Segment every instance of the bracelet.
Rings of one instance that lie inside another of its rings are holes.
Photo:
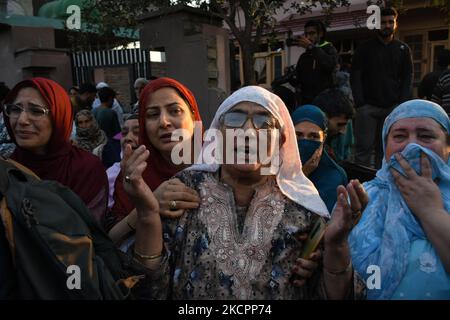
[[[328,268],[323,267],[323,270],[327,273],[334,276],[344,275],[345,274],[351,270],[352,270],[352,262],[350,261],[346,268],[344,270],[336,271],[331,271],[326,269]]]
[[[141,259],[146,260],[153,260],[159,258],[163,256],[163,251],[160,253],[156,255],[145,255],[141,254],[135,250],[134,251],[134,255]]]

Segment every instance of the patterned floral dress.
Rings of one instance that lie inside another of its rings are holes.
[[[176,176],[189,187],[195,189],[200,194],[201,202],[199,209],[189,210],[178,220],[163,220],[163,234],[166,247],[165,254],[158,269],[149,273],[150,278],[142,295],[154,299],[317,299],[327,299],[321,266],[302,288],[292,286],[292,268],[302,249],[302,243],[297,240],[296,234],[309,232],[318,216],[286,198],[278,188],[274,178],[256,190],[248,208],[236,207],[232,188],[218,180],[218,174],[195,171],[183,171]],[[355,273],[353,277],[354,285],[347,298],[362,298],[365,294],[364,285]]]

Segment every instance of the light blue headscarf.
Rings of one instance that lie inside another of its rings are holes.
[[[381,289],[368,290],[368,299],[391,299],[406,273],[408,266],[409,257],[412,241],[421,240],[427,242],[428,251],[427,255],[437,263],[432,275],[434,283],[440,283],[450,290],[450,277],[446,273],[440,260],[424,232],[419,222],[406,204],[396,186],[389,169],[391,167],[400,168],[393,155],[388,164],[384,159],[382,167],[378,172],[375,179],[364,184],[369,196],[369,203],[358,225],[354,228],[349,238],[353,263],[356,270],[365,278],[371,276],[367,272],[367,267],[371,265],[379,266],[381,273]],[[400,119],[411,118],[431,118],[440,124],[446,131],[450,133],[450,120],[444,110],[437,104],[423,100],[411,100],[400,105],[386,118],[382,134],[384,151],[387,136],[392,125]],[[423,151],[428,157],[432,166],[433,178],[438,178],[438,183],[446,210],[450,213],[450,167],[434,152],[417,144],[409,144],[401,153],[416,171],[420,173],[420,155]],[[421,272],[416,272],[415,277],[426,277],[431,275]],[[410,283],[409,288],[414,289],[414,283]]]

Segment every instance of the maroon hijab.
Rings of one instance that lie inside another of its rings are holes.
[[[176,80],[169,78],[161,78],[153,80],[146,86],[141,94],[139,101],[139,144],[144,145],[150,151],[150,155],[147,161],[147,166],[143,174],[143,179],[149,186],[151,190],[155,190],[160,184],[174,176],[179,170],[175,166],[164,159],[158,150],[153,147],[146,134],[145,125],[145,108],[152,94],[159,89],[167,87],[174,88],[187,103],[194,115],[194,121],[201,121],[201,119],[197,103],[193,94],[190,90]],[[130,213],[134,207],[126,193],[123,186],[123,180],[122,173],[116,178],[114,195],[115,203],[112,209],[112,213],[116,218],[121,219]]]
[[[54,180],[68,187],[73,191],[88,205],[99,193],[102,189],[108,186],[106,174],[100,160],[92,154],[73,146],[70,141],[70,136],[72,131],[73,119],[70,100],[68,95],[64,89],[58,84],[51,80],[43,78],[33,78],[31,79],[22,81],[15,86],[6,98],[5,103],[13,103],[20,90],[24,88],[31,87],[39,91],[46,102],[46,105],[50,110],[51,119],[53,128],[51,136],[47,146],[46,155],[37,155],[17,145],[8,117],[4,114],[6,127],[10,136],[17,146],[11,158],[16,161],[27,167],[42,179],[47,180]]]

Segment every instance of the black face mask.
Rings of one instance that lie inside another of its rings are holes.
[[[300,154],[302,164],[304,164],[311,158],[315,151],[319,149],[322,145],[322,142],[313,140],[303,139],[298,139],[298,146]]]

